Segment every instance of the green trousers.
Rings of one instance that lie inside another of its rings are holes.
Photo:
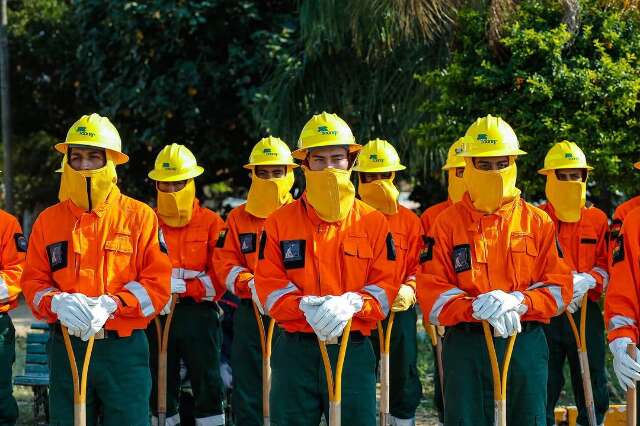
[[[433,361],[432,359],[434,393],[433,398],[433,403],[437,413],[439,422],[442,423],[444,422],[444,404],[440,381],[441,380],[438,366],[437,353],[437,347],[432,345]]]
[[[390,369],[390,414],[394,417],[400,419],[411,419],[415,417],[415,413],[422,396],[422,389],[417,370],[417,315],[415,306],[406,311],[396,312],[391,334],[389,363]],[[378,363],[380,358],[379,338],[377,333],[374,329],[371,338]],[[388,323],[388,318],[383,321],[383,327],[386,331]]]
[[[448,327],[444,339],[443,348],[444,370],[444,389],[445,411],[444,424],[448,426],[494,426],[494,407],[493,382],[488,352],[481,325],[477,323],[464,323],[453,327]],[[542,325],[538,323],[523,323],[523,330],[517,337],[507,378],[507,424],[514,425],[540,426],[545,425],[548,352],[547,345]],[[493,338],[500,366],[501,366],[508,339]]]
[[[223,403],[223,386],[219,370],[220,360],[221,332],[217,306],[211,302],[194,303],[189,298],[176,304],[170,328],[167,353],[167,421],[177,425],[179,420],[178,407],[180,392],[180,358],[185,362],[194,397],[194,416],[202,425],[215,426],[224,424]],[[155,325],[153,321],[146,330],[149,341],[151,374],[152,378],[151,411],[157,416],[157,384],[158,348]],[[157,317],[164,328],[166,316]]]
[[[272,368],[272,385],[270,397],[271,419],[271,426],[317,426],[323,413],[328,419],[329,403],[326,378],[317,339],[313,334],[283,332],[274,345],[271,362]],[[342,377],[342,385],[341,418],[342,424],[350,426],[376,426],[376,391],[375,356],[369,338],[352,333],[348,345]],[[326,345],[334,373],[339,345]]]
[[[563,371],[565,360],[568,359],[575,402],[579,412],[577,423],[583,425],[588,425],[588,416],[585,406],[581,372],[575,338],[565,313],[553,318],[550,324],[544,327],[549,349],[549,363],[547,419],[547,425],[555,425],[554,410],[565,382]],[[609,405],[609,400],[605,367],[605,357],[606,347],[604,332],[605,327],[603,316],[597,303],[589,300],[587,305],[586,328],[586,334],[587,350],[597,423],[602,423]],[[579,330],[580,325],[580,310],[572,315]]]
[[[15,330],[10,317],[5,313],[0,313],[0,426],[14,426],[18,416],[18,407],[15,398],[13,397],[12,370],[12,366],[15,360]]]
[[[242,299],[234,314],[233,321],[234,336],[231,348],[231,364],[233,375],[232,407],[235,424],[246,426],[263,426],[262,381],[262,354],[259,331],[251,299]],[[276,325],[271,345],[275,343],[281,331]],[[266,334],[268,329],[270,318],[264,315],[262,318]]]
[[[102,426],[146,426],[150,425],[148,404],[151,388],[151,379],[149,369],[149,350],[143,330],[136,330],[130,337],[95,340],[88,373],[87,398],[87,426],[95,426],[98,410],[103,414]],[[50,382],[49,396],[50,402],[50,426],[74,426],[73,382],[69,362],[62,335],[54,328],[51,333],[48,343]],[[87,343],[72,335],[71,339],[79,372],[81,372]]]

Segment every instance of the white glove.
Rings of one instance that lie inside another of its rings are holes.
[[[173,294],[186,292],[186,282],[184,279],[171,277],[171,293]]]
[[[263,315],[265,315],[265,312],[263,307],[258,296],[257,292],[255,288],[255,282],[253,277],[248,283],[248,286],[251,292],[253,302],[258,308],[259,312]]]
[[[168,315],[171,311],[172,300],[174,296],[171,294],[168,301],[159,313],[159,315]]]
[[[509,311],[519,308],[524,297],[521,293],[507,293],[501,290],[494,290],[480,295],[472,302],[473,312],[473,317],[479,320],[484,320],[495,319],[503,315],[508,311]]]
[[[113,298],[107,295],[102,295],[95,298],[90,298],[90,306],[92,317],[90,327],[82,332],[81,337],[82,340],[86,341],[100,330],[113,313],[117,310],[117,304]]]
[[[332,296],[320,296],[308,295],[301,298],[299,305],[300,310],[302,310],[308,323],[310,324],[316,334],[321,337],[321,340],[327,340],[327,336],[324,335],[320,336],[319,331],[314,327],[316,323],[312,323],[313,319],[321,305]]]
[[[613,364],[614,370],[620,385],[625,392],[629,388],[636,388],[635,382],[640,380],[640,365],[637,361],[640,357],[640,352],[636,347],[636,360],[632,359],[627,353],[627,348],[629,344],[633,343],[631,339],[627,337],[621,337],[615,339],[609,343],[609,347],[614,357]]]
[[[567,308],[570,313],[574,313],[579,309],[582,304],[583,297],[589,290],[594,288],[597,283],[593,276],[587,273],[579,273],[573,272],[573,296],[571,301]]]
[[[519,314],[516,310],[512,310],[505,313],[503,317],[505,325],[505,331],[508,337],[521,332],[522,328]]]
[[[497,318],[491,318],[487,320],[494,330],[494,333],[493,333],[495,337],[500,337],[504,338],[508,337],[508,335],[506,331],[505,318],[504,316],[501,316]]]
[[[318,309],[310,323],[320,338],[325,337],[329,339],[340,336],[344,328],[353,315],[361,310],[363,305],[363,298],[356,293],[348,292],[340,296],[329,296]]]
[[[60,322],[67,328],[70,335],[79,336],[90,327],[92,316],[87,302],[88,298],[84,295],[80,293],[61,293],[53,296],[51,303],[51,310],[56,313]]]
[[[220,365],[219,370],[222,381],[225,387],[225,388],[230,389],[233,387],[233,382],[232,369],[230,365],[226,362],[221,362]]]

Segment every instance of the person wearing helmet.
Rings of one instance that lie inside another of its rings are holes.
[[[231,365],[233,376],[232,408],[235,422],[240,425],[255,426],[263,426],[262,389],[262,358],[259,329],[254,312],[250,286],[254,286],[254,275],[257,263],[258,243],[266,218],[277,209],[293,200],[290,191],[294,183],[294,168],[298,167],[294,162],[290,149],[281,139],[269,136],[260,140],[252,149],[246,169],[251,170],[251,184],[246,203],[237,207],[230,212],[227,218],[225,231],[221,234],[214,255],[214,264],[218,281],[225,284],[228,291],[239,297],[241,301],[233,316],[233,339],[231,349]],[[267,317],[264,317],[264,327],[268,327]]]
[[[217,307],[215,303],[225,292],[224,286],[218,285],[213,273],[213,253],[219,232],[224,228],[224,223],[218,214],[202,206],[196,196],[195,178],[204,172],[191,151],[185,146],[174,143],[164,147],[156,157],[154,168],[148,175],[155,183],[157,194],[157,205],[156,212],[172,264],[171,287],[172,298],[177,298],[171,323],[167,351],[167,405],[166,424],[180,424],[180,416],[178,410],[180,390],[180,359],[184,361],[194,397],[193,411],[197,424],[210,426],[225,425],[222,405],[223,393],[219,369],[220,359],[221,333]],[[150,361],[153,387],[151,400],[152,424],[157,424],[157,379],[158,365],[156,328],[152,323],[147,329],[151,357]],[[171,312],[171,299],[159,314],[163,316]]]
[[[417,315],[415,307],[415,276],[417,271],[419,254],[422,246],[422,229],[419,218],[410,210],[400,205],[397,200],[399,192],[394,183],[395,173],[406,168],[400,162],[399,156],[393,146],[385,140],[375,139],[367,143],[360,152],[354,171],[358,172],[359,181],[358,192],[360,199],[386,216],[394,240],[396,256],[395,281],[401,285],[390,310],[396,313],[392,328],[390,346],[390,405],[391,425],[415,425],[415,412],[422,396],[421,384],[417,373]],[[372,333],[373,349],[379,349],[378,334]],[[388,324],[388,317],[383,323],[385,330]]]
[[[56,145],[56,149],[67,156],[61,180],[61,192],[68,195],[67,199],[48,208],[39,215],[33,226],[21,283],[27,301],[35,317],[51,324],[48,351],[50,370],[50,415],[52,424],[73,424],[74,390],[69,362],[63,339],[63,327],[68,330],[76,359],[82,359],[90,336],[96,338],[89,369],[87,392],[87,424],[95,425],[98,407],[102,407],[105,424],[147,425],[149,420],[149,400],[151,389],[148,345],[144,332],[149,322],[169,301],[171,266],[153,210],[145,204],[121,194],[117,184],[116,166],[129,160],[121,150],[121,142],[117,130],[106,117],[92,114],[81,117],[69,130],[65,141]]]
[[[612,263],[613,251],[615,244],[613,244],[620,233],[621,228],[627,215],[640,206],[640,195],[638,195],[629,199],[622,203],[615,209],[610,226],[609,237],[610,244],[609,245],[609,262],[610,268]],[[634,162],[634,168],[640,171],[640,162]]]
[[[554,145],[546,155],[543,168],[538,172],[546,177],[546,194],[548,202],[542,205],[541,209],[547,212],[554,222],[558,241],[564,256],[564,260],[572,270],[573,280],[573,298],[567,309],[574,317],[576,324],[580,324],[580,309],[584,295],[588,292],[586,339],[590,373],[596,412],[597,423],[601,424],[608,409],[608,393],[605,369],[604,330],[604,321],[598,302],[608,283],[607,241],[608,221],[605,213],[586,201],[586,184],[588,173],[593,168],[588,165],[583,151],[573,142],[563,141]],[[574,394],[579,413],[577,423],[588,425],[588,414],[585,405],[580,367],[575,339],[566,315],[560,315],[552,319],[550,324],[544,328],[549,348],[549,374],[547,390],[547,425],[555,424],[554,409],[564,385],[563,365],[568,357]]]
[[[395,267],[395,245],[384,215],[355,197],[355,189],[350,179],[353,164],[361,147],[356,143],[348,125],[336,115],[324,112],[312,117],[303,128],[293,157],[301,160],[307,187],[301,198],[277,210],[267,218],[260,242],[255,280],[256,300],[284,331],[274,346],[272,356],[272,385],[270,397],[272,423],[280,425],[317,424],[323,412],[328,419],[328,393],[318,340],[326,342],[334,372],[339,340],[349,338],[342,380],[342,423],[354,426],[376,424],[376,396],[375,357],[369,336],[377,321],[385,318],[398,291],[399,283],[393,278]],[[341,336],[349,320],[353,322],[349,336]]]
[[[465,159],[464,181],[467,191],[460,202],[454,204],[439,215],[429,233],[431,240],[423,268],[418,274],[418,299],[431,324],[448,327],[442,356],[446,361],[444,372],[444,424],[494,425],[492,393],[493,382],[481,321],[486,321],[492,326],[499,360],[503,358],[508,337],[518,332],[507,383],[507,423],[532,425],[541,422],[546,416],[547,345],[542,325],[563,312],[572,295],[570,268],[561,260],[557,247],[553,222],[545,212],[525,202],[516,186],[516,157],[525,153],[519,149],[517,137],[509,125],[500,118],[489,116],[478,119],[465,133],[464,149],[459,155]]]
[[[437,218],[442,212],[455,203],[461,200],[466,190],[463,177],[465,162],[464,158],[457,156],[463,150],[464,138],[460,138],[450,146],[445,164],[441,169],[447,172],[448,178],[448,199],[432,206],[426,209],[420,217],[423,229],[423,247],[420,254],[420,264],[426,263],[429,248],[432,243],[428,236],[431,228]],[[441,380],[438,364],[436,346],[432,346],[433,353],[434,391],[433,399],[438,415],[438,419],[440,423],[444,423],[444,408],[440,382]],[[423,326],[426,328],[435,326],[429,324],[428,316],[423,314]],[[432,330],[431,333],[437,333],[444,336],[444,327],[440,326]]]

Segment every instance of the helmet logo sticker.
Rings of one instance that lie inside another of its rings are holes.
[[[265,155],[272,156],[276,156],[279,154],[272,152],[271,148],[265,148],[263,150],[263,154]]]
[[[482,134],[478,134],[477,139],[478,142],[485,144],[491,144],[495,145],[497,143],[497,139],[489,139],[488,135],[484,133],[480,133]]]
[[[336,135],[338,134],[337,130],[329,130],[328,126],[319,126],[317,130],[320,134],[325,135]]]
[[[376,163],[382,163],[384,162],[384,158],[378,158],[378,155],[376,154],[372,154],[369,156],[369,160]]]
[[[572,154],[574,153],[565,153],[565,159],[568,159],[574,161],[578,161],[578,159]]]
[[[174,171],[177,169],[174,167],[172,167],[170,163],[166,162],[165,162],[163,163],[162,164],[162,168],[166,170],[170,170]]]
[[[94,137],[95,135],[95,133],[87,131],[87,130],[86,126],[79,126],[76,128],[76,132],[84,136]]]

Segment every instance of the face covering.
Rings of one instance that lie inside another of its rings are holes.
[[[456,169],[448,169],[448,193],[449,197],[454,204],[462,199],[464,194],[467,190],[464,182],[464,178],[456,177]]]
[[[111,160],[107,160],[105,166],[101,168],[92,170],[75,170],[67,163],[64,164],[59,193],[59,200],[70,199],[78,207],[84,210],[91,211],[105,202],[110,192],[117,182],[117,176],[115,168],[115,163]]]
[[[169,227],[182,227],[186,225],[190,222],[192,215],[195,196],[195,185],[193,179],[190,179],[182,190],[174,192],[167,192],[157,191],[157,207],[158,215]]]
[[[318,215],[323,220],[327,222],[334,222],[342,220],[347,216],[354,202],[355,196],[355,189],[350,180],[351,170],[344,170],[332,168],[327,168],[320,171],[313,171],[303,166],[306,182],[306,193],[307,199]]]
[[[397,201],[399,192],[393,183],[393,176],[389,179],[380,179],[368,183],[364,183],[361,181],[358,187],[358,192],[362,201],[363,201],[386,215],[392,215],[397,213],[398,209]]]
[[[263,179],[259,177],[253,171],[251,186],[247,198],[245,210],[252,215],[259,218],[265,218],[283,205],[291,202],[292,198],[290,191],[294,182],[294,175],[293,170],[289,169],[284,177],[269,179]]]
[[[514,160],[510,158],[510,165],[502,170],[483,171],[476,169],[471,158],[465,158],[466,164],[463,178],[474,207],[478,210],[485,213],[493,213],[503,205],[513,200],[520,192],[515,186],[517,175],[517,168]]]
[[[553,170],[547,174],[546,188],[545,191],[548,200],[554,208],[555,214],[558,219],[563,222],[574,223],[579,221],[581,216],[581,209],[585,206],[586,198],[586,182],[580,181],[559,181]]]

